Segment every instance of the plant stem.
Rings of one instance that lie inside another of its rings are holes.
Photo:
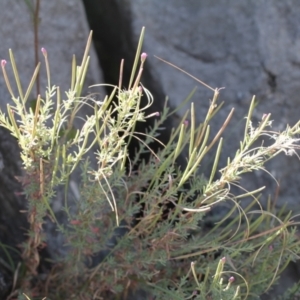
[[[38,51],[39,45],[38,32],[39,18],[40,4],[40,0],[36,0],[36,2],[33,19],[34,33],[34,42],[35,60],[35,65],[36,67],[39,62],[39,58]],[[40,82],[39,75],[38,73],[36,80],[36,96],[37,98],[39,94],[40,96]]]

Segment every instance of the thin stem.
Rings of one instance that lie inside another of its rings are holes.
[[[39,53],[38,55],[39,43],[38,32],[39,18],[40,4],[40,0],[36,0],[36,4],[35,7],[33,20],[34,32],[34,42],[35,60],[35,66],[38,64],[39,60]],[[36,81],[36,95],[38,96],[40,93],[40,83],[39,74],[37,74]]]

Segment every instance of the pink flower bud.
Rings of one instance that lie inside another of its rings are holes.
[[[144,62],[145,62],[145,61],[147,57],[147,55],[144,51],[141,55],[141,61]]]
[[[96,234],[97,233],[99,232],[99,228],[97,227],[91,227],[91,231]]]
[[[186,119],[183,123],[185,127],[186,125],[186,128],[189,124],[189,121],[187,120]]]
[[[234,282],[235,279],[232,275],[229,279],[229,281],[230,283]]]
[[[1,59],[1,66],[4,67],[5,67],[5,66],[7,62],[7,61],[3,59],[2,61]]]
[[[46,49],[42,47],[41,50],[41,51],[45,57],[47,57],[47,53]]]
[[[221,258],[221,261],[224,265],[226,261],[226,257],[222,257],[224,258]]]
[[[154,112],[156,113],[153,113],[145,117],[145,118],[156,117],[160,116],[160,113],[158,112]]]
[[[74,225],[78,225],[82,223],[81,222],[80,220],[72,220],[71,219],[70,224]]]

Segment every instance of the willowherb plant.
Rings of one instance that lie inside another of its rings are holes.
[[[159,141],[159,133],[163,123],[171,113],[166,105],[163,112],[147,116],[146,111],[153,101],[151,94],[141,83],[143,68],[147,55],[141,52],[144,29],[141,36],[128,89],[122,90],[122,82],[115,86],[111,95],[99,101],[90,97],[81,97],[84,80],[89,61],[88,51],[91,43],[90,35],[81,65],[77,66],[73,57],[71,87],[66,93],[66,99],[62,99],[59,87],[51,85],[47,51],[42,48],[47,72],[48,86],[44,96],[38,95],[34,107],[28,107],[27,102],[39,70],[39,64],[35,70],[31,81],[24,94],[12,52],[10,58],[19,95],[14,95],[5,67],[6,62],[2,61],[1,65],[6,83],[14,104],[7,107],[7,116],[0,111],[0,124],[9,130],[17,139],[20,147],[25,175],[20,178],[28,201],[27,215],[30,225],[27,242],[22,246],[22,256],[26,269],[26,276],[22,278],[19,290],[32,298],[32,290],[38,290],[32,284],[38,281],[39,296],[46,296],[50,299],[107,299],[111,297],[125,297],[137,289],[143,289],[156,299],[243,299],[260,294],[269,289],[289,262],[298,258],[299,243],[295,235],[295,221],[289,212],[285,217],[282,211],[276,216],[270,202],[267,210],[251,210],[254,204],[259,204],[258,195],[263,187],[237,196],[232,195],[230,187],[237,184],[242,174],[263,168],[266,162],[282,152],[290,156],[298,149],[300,122],[280,133],[269,131],[271,114],[264,115],[257,127],[252,124],[251,117],[255,104],[252,100],[246,122],[244,137],[234,158],[228,160],[227,165],[221,169],[219,180],[215,179],[223,142],[222,135],[230,120],[233,109],[215,136],[210,140],[210,122],[222,105],[217,103],[220,89],[213,89],[214,96],[203,123],[196,127],[194,105],[191,105],[190,124],[186,121],[187,112],[179,127],[173,131],[168,143],[156,153],[151,149],[151,141]],[[59,231],[64,234],[68,250],[65,256],[53,262],[46,279],[41,279],[37,271],[40,261],[38,249],[46,243],[43,226],[47,215],[56,223]],[[71,205],[66,199],[64,209],[67,224],[59,222],[51,207],[58,186],[64,186],[67,191],[70,175],[80,166],[82,179],[80,189],[80,199]],[[205,214],[219,204],[229,200],[233,203],[232,208],[223,219],[210,229],[205,226]],[[206,179],[197,171],[204,158],[218,142],[218,146],[210,177]],[[159,115],[154,126],[146,133],[135,132],[135,124]],[[74,122],[85,104],[93,108],[93,114],[85,117],[82,127],[75,129]],[[133,161],[129,161],[127,149],[131,139],[139,139],[140,146]],[[176,160],[188,148],[187,165],[183,168],[177,167]],[[274,140],[270,146],[253,147],[254,142],[266,137]],[[253,197],[253,202],[245,208],[241,203],[242,199]],[[148,162],[140,158],[146,151],[150,155]],[[92,163],[91,155],[95,157],[96,165]],[[215,258],[221,253],[223,259]],[[147,99],[144,107],[142,99]]]

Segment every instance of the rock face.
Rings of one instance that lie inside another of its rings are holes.
[[[221,92],[220,101],[225,101],[224,107],[212,123],[213,133],[221,126],[231,108],[235,107],[235,114],[224,136],[225,140],[220,168],[224,165],[228,156],[232,157],[238,146],[243,130],[244,121],[252,96],[256,95],[259,104],[254,113],[253,120],[256,125],[265,113],[272,113],[273,128],[280,130],[284,129],[286,124],[293,125],[298,119],[297,103],[298,103],[300,68],[299,42],[297,38],[300,34],[298,15],[299,8],[294,0],[281,3],[259,2],[250,0],[244,3],[236,3],[226,0],[212,3],[194,0],[189,1],[177,0],[170,2],[156,0],[150,1],[139,0],[133,1],[101,1],[97,4],[90,0],[83,0],[91,27],[94,31],[95,45],[106,81],[117,82],[117,74],[120,59],[125,57],[125,62],[131,62],[142,26],[146,26],[146,37],[144,43],[144,49],[148,54],[146,73],[143,79],[144,84],[154,93],[157,109],[161,108],[166,96],[169,96],[171,105],[178,106],[195,86],[199,88],[192,100],[195,104],[198,123],[202,121],[213,92],[191,78],[154,57],[156,55],[178,66],[213,87],[226,87]],[[299,211],[298,198],[297,171],[300,165],[297,156],[287,157],[282,155],[267,165],[271,174],[280,181],[279,196],[276,203],[280,207],[285,204],[296,212]],[[243,186],[249,190],[263,185],[267,186],[263,203],[269,194],[274,194],[278,184],[265,172],[256,172],[243,178]],[[209,173],[211,162],[210,157],[204,168]],[[182,115],[189,105],[181,110]]]
[[[83,0],[84,5],[90,27],[93,31],[93,38],[96,52],[98,56],[100,65],[103,71],[103,76],[106,83],[114,84],[118,84],[119,80],[120,62],[124,58],[124,65],[122,87],[127,89],[136,52],[137,42],[134,32],[131,25],[132,21],[132,13],[130,9],[130,2],[108,1],[100,1],[96,3],[92,0]],[[146,115],[162,111],[165,103],[165,93],[162,86],[150,70],[150,66],[146,60],[146,66],[143,71],[143,83],[152,94],[155,100],[152,106],[146,111]],[[167,144],[171,132],[173,119],[169,119],[164,129],[160,134],[160,140]],[[136,132],[145,132],[147,127],[151,127],[154,123],[154,118],[149,118],[146,124],[139,121],[136,125]],[[132,139],[129,149],[129,155],[132,160],[139,145],[138,140]],[[161,144],[153,142],[150,147],[155,151]],[[184,159],[180,159],[179,163],[184,163]],[[144,105],[143,100],[147,100],[142,98],[142,106]]]
[[[85,17],[83,6],[72,1],[64,0],[62,1],[57,0],[53,1],[41,1],[39,15],[39,32],[38,30],[39,41],[38,52],[41,63],[41,93],[47,85],[43,56],[39,48],[43,47],[47,49],[51,71],[51,83],[54,85],[60,85],[62,93],[70,87],[71,65],[72,55],[75,53],[78,63],[80,63],[88,36],[89,30]],[[34,36],[33,17],[31,9],[35,9],[26,5],[27,0],[14,3],[10,3],[8,9],[0,11],[0,16],[2,24],[0,35],[1,40],[0,51],[0,58],[9,61],[8,49],[11,48],[14,54],[23,85],[27,87],[35,67]],[[102,82],[101,73],[98,67],[98,62],[92,47],[91,52],[91,64],[87,77],[87,85]],[[0,100],[1,107],[6,107],[6,103],[11,100],[4,83],[3,76],[0,76]],[[9,73],[10,64],[8,63],[6,67]]]
[[[0,253],[1,260],[0,263],[0,298],[5,300],[5,296],[11,289],[11,284],[13,275],[10,268],[14,269],[21,260],[19,254],[14,251],[10,252],[9,246],[16,247],[25,241],[25,230],[28,228],[25,214],[20,213],[20,210],[24,209],[26,200],[22,193],[22,187],[16,179],[15,176],[19,176],[21,174],[19,160],[19,149],[12,136],[4,128],[0,128],[0,158],[1,162],[0,181]],[[10,256],[14,262],[14,266],[11,265]]]
[[[259,104],[254,113],[254,124],[261,120],[263,113],[272,113],[273,127],[280,130],[284,129],[286,124],[292,125],[299,120],[300,62],[300,21],[299,16],[300,8],[296,1],[272,2],[267,1],[263,2],[251,1],[244,2],[220,1],[213,2],[192,0],[191,1],[177,0],[170,2],[155,0],[151,1],[138,0],[130,2],[131,8],[133,29],[137,37],[142,26],[146,27],[145,51],[149,54],[149,60],[154,76],[170,99],[171,105],[178,106],[194,86],[198,86],[198,91],[192,100],[195,104],[198,121],[202,120],[212,94],[209,90],[184,74],[155,58],[155,55],[171,62],[213,87],[226,87],[221,91],[220,100],[225,102],[225,106],[213,122],[215,130],[221,126],[230,108],[235,107],[235,114],[225,136],[225,145],[221,167],[225,162],[227,157],[232,156],[242,135],[244,121],[252,96],[256,95]],[[299,200],[299,176],[300,162],[296,156],[288,157],[283,155],[270,163],[268,167],[274,177],[280,180],[279,196],[276,205],[281,206],[285,204],[296,213],[300,209]],[[268,187],[265,195],[274,194],[276,184],[267,173],[257,172],[244,179],[245,187],[249,189],[264,185]]]

